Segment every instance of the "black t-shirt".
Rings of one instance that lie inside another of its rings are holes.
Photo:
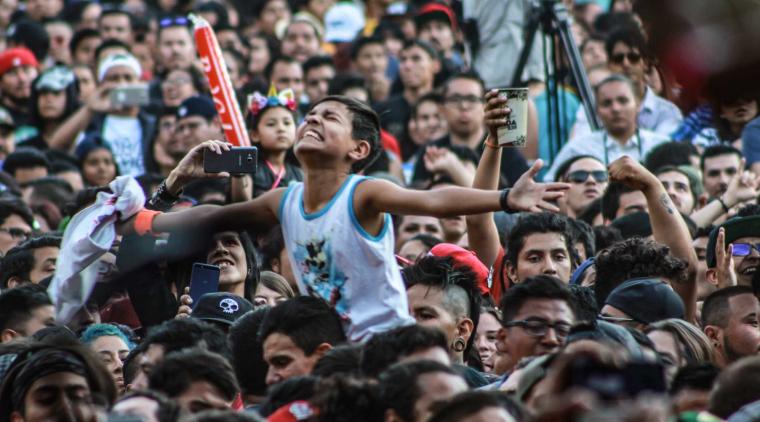
[[[253,178],[253,198],[257,197],[266,192],[274,188],[283,187],[287,187],[292,181],[303,181],[303,174],[301,169],[294,164],[286,160],[285,165],[285,172],[279,183],[275,186],[273,186],[276,180],[277,175],[269,168],[264,159],[259,156],[256,173]]]

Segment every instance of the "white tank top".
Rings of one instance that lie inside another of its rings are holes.
[[[324,208],[308,215],[303,208],[303,194],[304,186],[302,182],[292,183],[282,196],[279,214],[288,255],[302,294],[316,295],[327,301],[341,316],[347,336],[353,342],[365,341],[374,334],[402,325],[415,323],[409,314],[406,292],[394,253],[394,240],[391,217],[386,213],[381,233],[374,237],[363,229],[354,212],[353,199],[356,186],[368,178],[351,174]]]

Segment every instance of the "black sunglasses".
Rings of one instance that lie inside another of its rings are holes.
[[[572,172],[567,175],[567,180],[573,183],[584,183],[588,179],[589,175],[593,177],[596,182],[600,183],[608,181],[608,173],[603,170],[590,171],[578,170]]]
[[[641,54],[633,52],[626,53],[621,53],[612,55],[610,61],[617,64],[622,64],[626,57],[631,64],[637,64],[642,58]]]

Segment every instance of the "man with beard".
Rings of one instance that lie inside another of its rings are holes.
[[[544,355],[555,352],[564,345],[568,335],[575,321],[575,313],[572,307],[572,295],[564,283],[555,277],[541,275],[529,278],[507,290],[501,302],[501,307],[504,311],[502,319],[502,326],[497,335],[497,348],[499,355],[494,372],[501,374],[512,371],[520,360],[527,357]]]
[[[757,355],[760,351],[760,330],[758,326],[760,322],[760,303],[753,293],[752,288],[745,286],[732,286],[716,291],[708,296],[703,304],[701,319],[703,330],[710,339],[717,356],[717,362],[718,366],[724,367],[744,357]]]
[[[665,166],[655,171],[655,174],[662,184],[678,211],[684,215],[689,216],[695,210],[697,203],[697,197],[692,188],[692,184],[688,174],[683,169],[673,166]]]
[[[302,64],[315,55],[319,54],[321,35],[315,25],[305,18],[295,18],[288,26],[282,38],[281,51],[282,55],[293,58]]]
[[[582,213],[591,202],[600,197],[607,187],[609,178],[606,168],[603,163],[596,158],[591,156],[578,156],[570,159],[559,166],[557,173],[556,181],[569,183],[570,187],[561,201],[561,209],[569,218],[575,218]]]
[[[25,47],[6,49],[0,56],[0,104],[7,109],[17,127],[24,125],[28,121],[30,113],[30,102],[32,83],[37,76],[39,64],[33,53]]]
[[[166,18],[159,21],[158,37],[159,67],[167,72],[176,69],[185,69],[191,66],[195,63],[196,59],[195,45],[188,24],[188,20],[182,16],[175,18]]]
[[[718,198],[727,191],[730,180],[744,169],[740,169],[742,156],[740,151],[728,145],[717,145],[706,148],[702,155],[700,165],[703,176],[704,189],[710,198]]]
[[[741,286],[751,286],[753,277],[760,265],[760,216],[750,216],[734,218],[722,224],[711,232],[706,251],[708,269],[715,270],[719,265],[715,251],[720,229],[725,230],[725,246],[731,245],[733,269],[736,275],[736,283]]]

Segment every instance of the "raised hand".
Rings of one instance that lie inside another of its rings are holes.
[[[507,199],[509,207],[515,210],[535,212],[549,211],[554,212],[559,212],[559,209],[553,202],[562,197],[565,191],[570,188],[570,184],[557,182],[553,183],[537,183],[534,178],[543,166],[543,161],[539,159],[520,177],[513,187]]]
[[[611,163],[608,167],[609,176],[611,181],[619,182],[631,188],[645,192],[648,190],[661,185],[659,181],[654,174],[653,174],[637,161],[629,156],[624,156]]]
[[[91,93],[85,101],[87,108],[94,113],[107,113],[113,111],[114,108],[109,97],[112,87],[109,83],[102,83],[95,91]]]
[[[724,203],[726,203],[728,207],[732,207],[743,202],[756,199],[758,196],[758,185],[760,181],[755,174],[749,171],[743,171],[743,172],[736,174],[729,183],[729,184],[723,198]],[[740,169],[745,168],[746,161],[743,157],[741,160]]]
[[[231,145],[225,141],[215,140],[208,140],[196,146],[187,153],[172,171],[166,181],[167,188],[172,194],[176,194],[186,183],[194,179],[201,178],[224,178],[229,177],[229,173],[225,172],[217,173],[205,173],[203,166],[203,152],[207,149],[218,154],[231,149]]]
[[[717,270],[716,273],[718,284],[718,289],[737,285],[737,280],[732,251],[732,245],[729,245],[726,249],[725,240],[725,229],[720,227],[718,234],[715,247],[716,263]]]
[[[180,298],[180,305],[176,314],[175,318],[186,318],[191,316],[192,310],[191,306],[193,302],[191,297],[189,293],[189,287],[185,287],[184,292]]]
[[[511,108],[507,107],[507,102],[506,98],[499,98],[498,94],[498,90],[489,90],[485,96],[485,113],[484,122],[488,130],[491,144],[498,144],[498,129],[507,124],[507,119],[511,112]]]

